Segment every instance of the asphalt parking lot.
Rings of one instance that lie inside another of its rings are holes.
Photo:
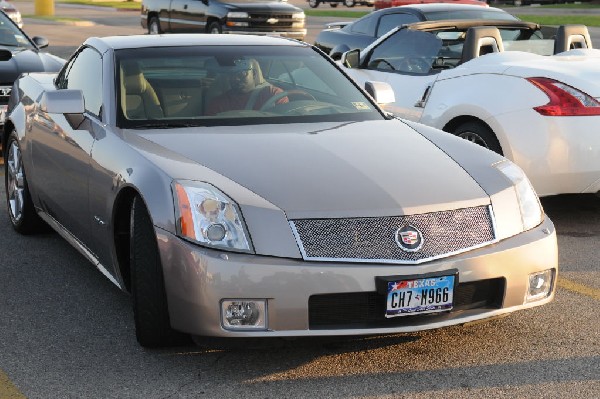
[[[312,398],[597,398],[600,391],[600,265],[600,197],[588,195],[550,197],[542,200],[546,212],[556,225],[559,243],[560,271],[556,300],[548,305],[485,323],[417,333],[372,337],[224,342],[208,340],[200,346],[147,351],[136,344],[129,297],[119,291],[75,250],[56,234],[50,233],[34,236],[19,236],[10,228],[5,201],[0,202],[0,233],[3,238],[3,261],[0,270],[0,398]],[[57,7],[62,15],[71,15],[93,23],[57,24],[26,18],[25,31],[31,35],[43,35],[51,39],[50,51],[66,58],[87,36],[143,33],[137,13],[73,7]],[[328,19],[310,20],[309,27],[313,35]],[[25,15],[33,12],[33,2],[16,3]],[[0,171],[0,192],[4,192],[4,173]]]

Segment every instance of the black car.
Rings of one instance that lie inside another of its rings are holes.
[[[473,5],[449,4],[437,3],[439,4],[417,4],[413,5],[387,8],[373,12],[355,21],[328,24],[327,28],[319,33],[314,44],[337,60],[343,52],[353,49],[363,49],[394,27],[416,22],[452,19],[482,19],[505,20],[518,20],[514,16],[500,9],[492,7],[484,7]]]
[[[168,32],[175,33],[209,33],[264,34],[275,35],[303,40],[306,35],[305,20],[305,15],[302,9],[282,1],[256,0],[142,0],[141,11],[141,26],[151,34],[156,34]]]
[[[48,46],[48,40],[40,36],[29,38],[4,12],[0,11],[0,127],[3,125],[8,103],[14,82],[22,73],[33,72],[57,72],[65,62],[65,60],[50,54],[41,52],[40,49]]]

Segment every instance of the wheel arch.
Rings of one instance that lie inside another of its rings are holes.
[[[15,126],[11,120],[6,120],[6,121],[3,127],[1,142],[2,148],[2,156],[5,160],[6,159],[6,155],[5,153],[7,148],[7,144],[8,138],[10,134],[15,128]]]
[[[475,116],[471,115],[461,115],[453,118],[449,121],[443,126],[442,130],[449,133],[454,134],[454,131],[461,125],[469,122],[473,122],[478,123],[488,128],[494,135],[498,141],[504,155],[506,152],[506,146],[503,142],[503,138],[498,133],[490,124],[479,118]]]
[[[225,22],[224,18],[219,18],[215,16],[208,16],[207,19],[206,24],[204,29],[207,34],[209,29],[209,28],[212,23],[215,22],[219,23],[221,26],[222,29],[224,25],[225,27]]]
[[[117,260],[117,267],[123,283],[123,287],[127,292],[131,292],[130,264],[130,256],[129,252],[130,244],[131,210],[134,198],[138,196],[143,199],[139,192],[133,187],[127,186],[120,191],[115,199],[113,210],[113,236],[114,244]]]

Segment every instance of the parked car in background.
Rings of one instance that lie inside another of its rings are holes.
[[[542,196],[567,193],[596,193],[600,191],[600,138],[596,128],[600,123],[600,51],[592,49],[586,26],[573,25],[559,28],[542,29],[539,25],[520,21],[463,21],[420,22],[395,29],[362,51],[350,51],[341,58],[345,71],[360,84],[373,80],[388,82],[397,93],[394,103],[385,107],[399,117],[435,127],[474,142],[506,156],[522,168],[531,180],[538,194]]]
[[[307,0],[310,7],[314,8],[318,7],[320,3],[329,3],[330,6],[334,8],[338,6],[338,4],[342,4],[347,7],[353,7],[356,5],[362,5],[372,7],[374,3],[374,0]]]
[[[22,29],[23,27],[23,23],[22,16],[18,9],[11,3],[7,1],[3,0],[0,0],[0,9],[8,16],[13,20],[18,27]]]
[[[45,37],[37,36],[30,38],[18,27],[16,23],[3,12],[0,12],[0,127],[4,122],[5,114],[7,110],[7,106],[14,82],[22,73],[33,72],[57,72],[66,61],[49,53],[45,53],[39,50],[48,46],[48,41]]]
[[[328,24],[327,28],[319,33],[315,40],[315,45],[338,60],[343,52],[353,49],[362,49],[366,47],[378,38],[397,26],[422,21],[432,21],[448,19],[482,19],[505,20],[517,20],[517,18],[501,9],[497,8],[455,4],[417,4],[410,6],[395,7],[373,12],[353,22],[344,22]]]
[[[369,97],[312,45],[282,38],[257,36],[191,35],[126,36],[88,39],[58,74],[27,74],[18,79],[4,136],[8,156],[5,168],[9,221],[18,233],[34,233],[43,221],[52,226],[120,288],[131,293],[137,338],[142,346],[162,346],[181,336],[264,337],[385,334],[424,330],[483,320],[548,303],[554,296],[558,266],[556,232],[525,175],[516,165],[499,155],[429,127],[389,117],[374,101],[394,101],[390,86],[373,82]]]
[[[305,14],[301,9],[286,2],[263,0],[142,0],[141,9],[141,26],[151,34],[168,33],[211,33],[262,34],[277,35],[302,40],[306,37]]]
[[[410,5],[421,4],[464,4],[480,6],[486,7],[489,5],[483,0],[374,0],[374,9],[377,10],[383,9],[391,7]]]

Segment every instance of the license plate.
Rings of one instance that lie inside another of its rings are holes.
[[[387,304],[385,318],[418,314],[423,314],[447,311],[453,308],[453,297],[456,275],[448,276],[436,276],[406,280],[390,281],[387,282]]]

